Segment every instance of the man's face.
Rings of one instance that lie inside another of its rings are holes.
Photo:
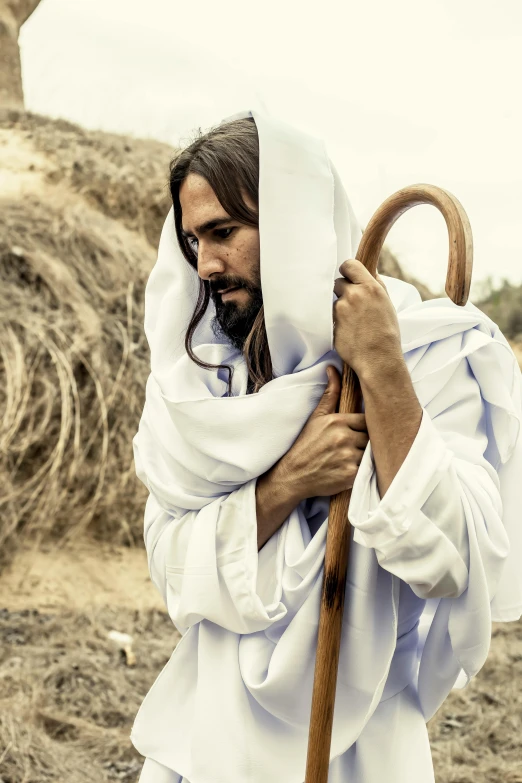
[[[210,283],[211,294],[216,310],[216,317],[212,322],[213,333],[218,337],[224,337],[241,351],[246,338],[263,303],[261,291],[259,233],[258,228],[243,224],[231,218],[222,207],[215,193],[206,179],[199,175],[190,173],[182,183],[179,193],[182,215],[182,229],[197,256],[197,270],[200,277]],[[223,294],[218,292],[236,286],[240,287],[229,294]],[[256,208],[246,197],[249,206]]]

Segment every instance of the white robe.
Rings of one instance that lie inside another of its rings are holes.
[[[418,700],[414,687],[408,686],[395,696],[381,701],[356,742],[351,748],[330,763],[328,778],[328,783],[381,783],[390,781],[394,783],[431,783],[435,781],[426,725],[419,709]],[[162,764],[146,757],[138,783],[190,783],[188,778],[180,776]],[[285,753],[283,747],[279,753]]]
[[[460,676],[463,685],[484,665],[490,642],[492,598],[498,590],[509,547],[501,500],[499,474],[492,464],[509,440],[509,426],[520,403],[520,373],[505,348],[465,321],[474,315],[455,308],[455,323],[441,316],[441,300],[422,303],[413,286],[382,276],[399,316],[405,359],[424,413],[412,447],[382,500],[379,495],[371,444],[366,447],[353,488],[348,515],[353,526],[328,783],[426,783],[434,780],[426,724]],[[313,669],[329,497],[304,500],[258,553],[254,478],[235,490],[177,519],[149,495],[145,517],[145,535],[151,578],[162,594],[172,620],[183,636],[140,708],[130,739],[146,757],[140,783],[225,783],[303,782]],[[520,438],[506,468],[522,475]],[[234,747],[234,769],[226,766]],[[505,389],[516,389],[509,401]],[[500,410],[507,418],[494,420]]]
[[[290,449],[323,393],[329,363],[342,372],[342,361],[333,346],[332,289],[341,262],[356,255],[361,233],[340,178],[321,141],[257,110],[254,117],[260,142],[259,211],[261,274],[265,324],[275,376],[256,395],[246,395],[248,375],[242,354],[217,339],[211,327],[212,301],[195,333],[193,347],[201,360],[235,367],[231,397],[226,397],[226,373],[199,367],[185,354],[184,336],[197,299],[199,280],[180,250],[171,213],[167,216],[155,265],[145,290],[145,331],[152,351],[143,417],[134,440],[136,473],[150,491],[145,510],[145,539],[150,573],[182,638],[144,700],[131,731],[132,743],[146,759],[141,783],[301,783],[304,779],[322,583],[329,497],[302,501],[258,553],[255,490],[257,479]],[[461,308],[444,298],[421,302],[415,287],[382,275],[398,316],[403,354],[424,413],[418,433],[405,460],[382,500],[379,495],[371,446],[367,445],[355,480],[348,513],[354,530],[349,559],[330,758],[330,783],[423,783],[434,779],[425,725],[455,684],[463,685],[480,670],[488,654],[492,620],[517,619],[522,611],[520,493],[522,471],[521,374],[511,349],[495,324],[470,303]]]

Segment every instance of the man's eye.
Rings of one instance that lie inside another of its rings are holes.
[[[192,250],[193,250],[193,252],[197,254],[197,249],[198,241],[196,237],[187,237],[187,242]],[[195,247],[194,245],[193,243],[195,243]]]
[[[215,233],[217,233],[221,238],[226,239],[228,238],[234,229],[235,228],[231,227],[229,228],[215,229]],[[223,232],[229,232],[228,234],[224,235],[223,236]]]

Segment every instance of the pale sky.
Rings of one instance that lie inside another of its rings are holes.
[[[503,277],[522,285],[522,156],[519,148],[522,137],[522,0],[326,0],[259,0],[255,4],[239,0],[176,2],[169,0],[44,0],[21,31],[22,65],[27,109],[36,112],[69,119],[86,127],[159,139],[175,145],[186,142],[197,127],[207,128],[233,113],[262,106],[289,122],[324,139],[362,226],[384,199],[403,186],[425,181],[451,191],[462,202],[471,222],[475,249],[472,294],[479,295],[480,283],[490,274],[497,285]],[[444,220],[434,208],[421,205],[403,216],[388,235],[388,243],[405,269],[441,292],[446,274],[448,240]]]

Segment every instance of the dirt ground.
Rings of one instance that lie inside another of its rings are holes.
[[[115,780],[136,783],[143,760],[129,742],[130,728],[140,703],[173,650],[179,638],[148,575],[144,550],[81,542],[57,551],[21,552],[0,578],[0,783],[107,783]],[[468,689],[453,692],[429,726],[437,783],[522,783],[522,697],[519,684],[522,680],[522,623],[495,624],[489,662]],[[119,644],[107,637],[111,630],[131,635],[135,666]]]
[[[129,735],[133,719],[143,698],[169,657],[179,638],[148,575],[145,551],[84,541],[64,549],[34,552],[22,551],[0,578],[0,782],[5,783],[101,783],[118,780],[130,783],[138,779],[143,759],[130,744]],[[131,652],[135,657],[135,665],[131,665],[121,642],[113,642],[108,635],[112,631],[132,636]]]

